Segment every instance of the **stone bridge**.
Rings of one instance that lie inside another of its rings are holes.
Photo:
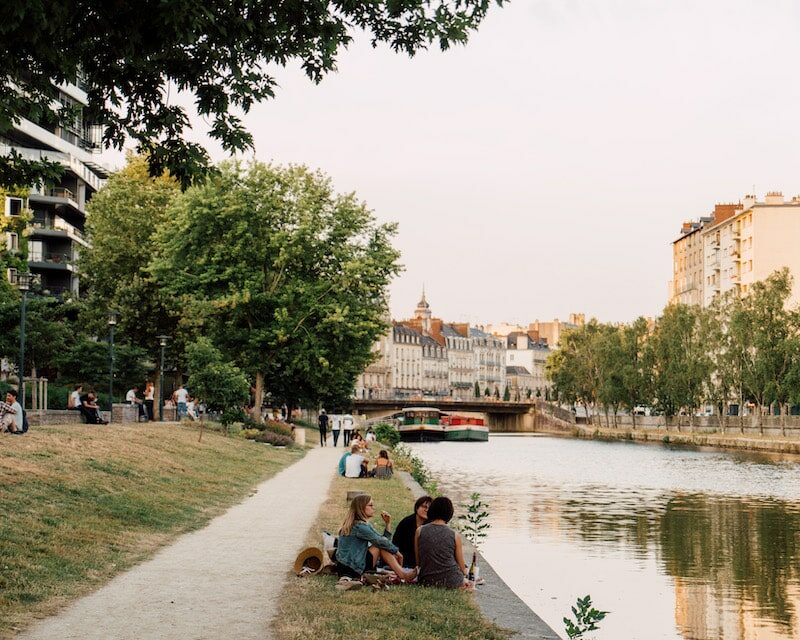
[[[517,402],[478,399],[456,400],[449,397],[435,400],[409,399],[357,399],[353,401],[354,410],[370,419],[376,419],[388,417],[400,412],[406,407],[425,407],[439,409],[447,413],[468,414],[481,414],[492,432],[537,432],[537,422],[545,417],[537,409],[537,401],[529,400]]]

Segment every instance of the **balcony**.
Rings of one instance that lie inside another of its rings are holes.
[[[75,261],[74,257],[68,254],[64,253],[42,252],[38,251],[30,251],[28,260],[31,265],[40,268],[48,268],[71,271],[75,271]]]
[[[68,237],[77,241],[84,246],[89,246],[85,234],[72,225],[60,218],[56,218],[53,220],[36,220],[32,223],[33,235],[41,235],[53,237]]]

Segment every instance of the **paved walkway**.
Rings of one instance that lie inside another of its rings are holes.
[[[128,640],[192,640],[225,638],[269,640],[272,636],[270,627],[279,593],[305,536],[327,495],[342,448],[314,448],[302,459],[260,485],[254,495],[214,520],[204,529],[185,535],[150,560],[117,577],[96,592],[77,601],[61,613],[38,623],[18,637],[27,640]]]

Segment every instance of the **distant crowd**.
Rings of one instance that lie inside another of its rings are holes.
[[[67,405],[68,410],[79,411],[86,424],[106,424],[109,422],[103,419],[97,399],[97,394],[91,390],[84,393],[84,384],[77,384],[70,394]],[[138,408],[138,421],[155,421],[155,390],[153,382],[147,381],[142,393],[138,385],[134,385],[126,392],[125,403]],[[171,400],[176,409],[176,419],[188,418],[194,421],[199,419],[200,406],[196,399],[181,385],[172,393]]]

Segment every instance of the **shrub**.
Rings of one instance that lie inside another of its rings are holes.
[[[400,442],[400,436],[398,430],[393,425],[385,423],[379,423],[373,428],[378,441],[387,445],[393,447]]]
[[[438,494],[438,489],[437,484],[421,459],[412,453],[410,449],[402,444],[399,444],[393,448],[393,455],[396,466],[405,470],[408,470],[411,475],[425,490],[428,495],[435,496]]]
[[[293,420],[293,424],[306,428],[311,428],[315,429],[317,428],[317,424],[313,424],[310,422],[306,420],[298,418],[297,418]]]
[[[265,443],[277,446],[292,446],[293,442],[292,438],[284,435],[280,435],[269,430],[265,430],[258,433],[254,438],[256,442]]]
[[[251,428],[245,428],[240,431],[238,435],[246,439],[250,440],[254,440],[261,432],[260,430]]]
[[[290,426],[285,423],[270,420],[266,420],[264,424],[259,426],[264,428],[261,430],[266,430],[279,435],[287,437],[292,438],[292,431]]]

